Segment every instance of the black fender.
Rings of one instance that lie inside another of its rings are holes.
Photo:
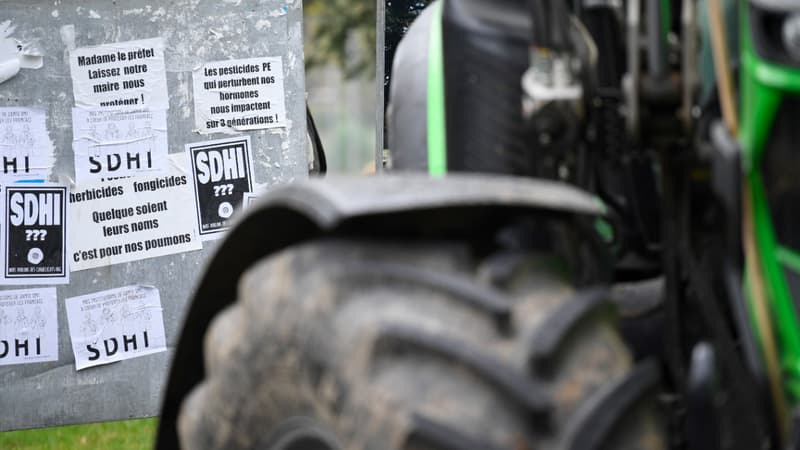
[[[238,219],[207,265],[193,294],[172,363],[162,405],[156,448],[164,450],[178,449],[177,418],[182,401],[204,377],[202,342],[209,324],[218,313],[237,299],[237,281],[245,271],[260,259],[293,245],[324,236],[338,235],[375,236],[467,236],[476,230],[522,214],[540,213],[582,220],[591,219],[603,214],[603,206],[596,198],[572,186],[557,182],[505,176],[475,175],[450,175],[444,178],[433,179],[423,175],[406,174],[374,177],[332,178],[293,183],[273,189]]]

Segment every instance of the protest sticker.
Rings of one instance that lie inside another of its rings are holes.
[[[66,247],[67,219],[66,205],[67,187],[47,185],[31,185],[17,186],[13,185],[5,187],[4,203],[5,223],[3,238],[5,253],[3,280],[5,284],[67,284],[69,280],[69,271],[67,267]]]
[[[167,111],[137,110],[110,110],[73,108],[73,145],[76,181],[79,183],[91,180],[132,176],[143,176],[165,174],[168,168]]]
[[[58,360],[58,331],[56,289],[52,288],[33,289],[6,291],[0,291],[0,366],[8,365],[45,362]]]
[[[167,350],[159,290],[151,286],[135,285],[65,299],[65,303],[70,337],[77,370],[162,352]]]
[[[4,107],[0,109],[0,155],[2,159],[0,169],[0,183],[11,183],[22,180],[29,180],[33,179],[44,180],[48,177],[54,163],[54,147],[47,133],[45,111],[40,109]]]
[[[69,234],[71,271],[76,271],[196,250],[200,250],[202,246],[192,219],[196,215],[189,177],[171,164],[167,176],[127,178],[105,182],[88,183],[76,186],[69,198],[71,220],[81,224],[80,229],[71,229]]]
[[[202,240],[218,239],[228,227],[230,218],[241,207],[245,193],[252,191],[253,182],[252,169],[252,158],[249,136],[239,138],[225,139],[201,142],[186,145],[191,167],[197,212],[198,229]]]
[[[201,133],[210,133],[217,132],[230,133],[238,131],[282,127],[286,127],[285,98],[282,62],[281,57],[263,57],[257,58],[209,62],[195,69],[193,73],[194,115],[197,130]]]
[[[76,106],[86,108],[108,107],[112,108],[125,107],[148,107],[156,110],[169,109],[164,58],[164,44],[161,38],[148,39],[80,48],[71,51],[69,57],[74,96]]]

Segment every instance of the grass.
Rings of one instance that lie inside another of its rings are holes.
[[[92,450],[96,449],[125,450],[144,450],[152,448],[157,427],[157,419],[145,419],[117,422],[109,422],[84,425],[80,425],[0,433],[0,449],[7,450],[67,450],[71,449]]]

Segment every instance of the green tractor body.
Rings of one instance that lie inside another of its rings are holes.
[[[800,131],[800,61],[787,47],[782,34],[785,22],[800,11],[800,6],[793,2],[752,2],[741,4],[741,46],[740,95],[741,127],[739,138],[742,150],[744,188],[752,199],[753,231],[756,244],[758,261],[747,261],[760,269],[774,322],[774,330],[758,330],[763,342],[764,333],[774,333],[777,338],[784,384],[790,404],[795,405],[800,401],[800,323],[798,319],[798,303],[800,299],[800,229],[797,214],[800,196],[800,179],[793,169],[799,167],[798,142]],[[753,303],[752,280],[747,280],[748,300]]]

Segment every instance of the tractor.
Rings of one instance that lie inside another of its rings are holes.
[[[245,215],[219,248],[196,288],[173,363],[162,411],[157,448],[303,450],[366,449],[800,449],[800,217],[794,211],[800,188],[794,146],[800,139],[800,3],[788,0],[434,0],[414,22],[395,53],[387,115],[390,168],[376,177],[319,179],[276,188]]]

